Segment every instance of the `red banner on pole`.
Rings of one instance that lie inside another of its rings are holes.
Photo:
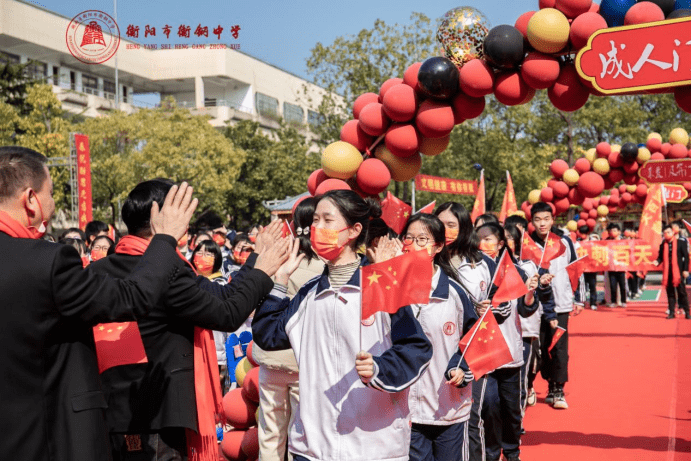
[[[579,242],[580,246],[576,251],[579,258],[584,257],[584,272],[618,271],[649,271],[660,270],[660,266],[655,265],[655,259],[658,252],[658,247],[654,250],[650,244],[642,239],[630,240],[583,241]]]
[[[74,143],[76,147],[77,155],[78,200],[79,212],[79,228],[84,229],[87,223],[92,221],[92,195],[90,165],[90,152],[88,136],[81,134],[74,134]]]
[[[650,160],[644,163],[638,171],[639,176],[645,180],[648,184],[669,183],[673,184],[689,182],[692,172],[692,164],[689,158],[684,159],[662,160]]]
[[[476,181],[470,180],[460,180],[449,178],[440,177],[418,174],[415,178],[416,191],[425,191],[437,193],[464,195],[476,195],[477,186]]]
[[[599,30],[590,37],[587,45],[577,54],[576,67],[581,77],[591,82],[597,90],[607,94],[611,94],[686,85],[690,84],[691,67],[690,38],[690,17]]]

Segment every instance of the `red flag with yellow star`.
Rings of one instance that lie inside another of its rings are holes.
[[[521,276],[515,266],[509,254],[509,251],[505,251],[497,265],[496,271],[493,280],[494,285],[498,287],[492,299],[491,304],[496,307],[505,302],[517,299],[529,292],[528,289]]]
[[[543,253],[541,249],[531,237],[528,232],[524,232],[522,242],[520,254],[520,260],[529,260],[533,262],[538,266],[540,264],[542,255]]]
[[[385,199],[383,199],[381,203],[382,213],[381,217],[389,227],[393,229],[397,234],[401,233],[412,211],[412,207],[395,196],[388,191]]]
[[[471,330],[460,340],[459,345],[460,350],[464,352],[464,356],[469,367],[473,373],[476,380],[503,365],[512,362],[513,358],[498,324],[493,314],[489,313],[479,319]]]
[[[434,201],[430,203],[417,211],[417,213],[422,213],[433,214],[435,208],[436,202],[437,201]]]
[[[474,222],[478,216],[483,215],[486,211],[486,199],[485,190],[484,173],[485,172],[481,171],[480,179],[477,193],[476,197],[471,214],[471,221]]]
[[[509,171],[506,172],[507,178],[507,185],[501,209],[499,217],[499,220],[502,224],[508,216],[517,211],[517,205],[513,185]]]
[[[433,265],[426,249],[418,251],[412,251],[386,261],[361,267],[361,281],[362,291],[361,306],[362,320],[366,320],[377,312],[382,311],[392,314],[398,311],[401,307],[413,304],[429,304],[433,273]]]
[[[651,260],[658,258],[658,253],[662,239],[662,211],[664,204],[665,198],[662,184],[657,184],[649,188],[648,194],[642,212],[639,229],[638,238],[650,244],[652,252]]]
[[[121,323],[107,323],[96,325],[93,329],[99,372],[100,373],[112,367],[122,365],[141,363],[147,363],[148,361],[138,326],[137,322],[123,322]]]
[[[552,232],[549,232],[547,238],[546,236],[542,257],[540,261],[539,266],[544,269],[549,269],[551,261],[559,257],[565,253],[566,247],[559,236]]]

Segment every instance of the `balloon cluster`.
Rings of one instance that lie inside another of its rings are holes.
[[[223,398],[223,409],[227,424],[233,427],[233,430],[224,432],[220,447],[223,456],[230,461],[256,460],[259,456],[258,430],[256,426],[259,400],[259,366],[252,358],[252,351],[253,341],[247,345],[246,355],[237,364],[235,371],[235,379],[239,387],[228,392]]]
[[[645,144],[636,144],[629,142],[619,145],[602,142],[587,151],[584,157],[577,159],[572,167],[563,159],[555,159],[548,168],[553,176],[542,189],[532,190],[520,207],[529,218],[531,205],[539,201],[549,203],[557,216],[566,212],[572,206],[580,207],[577,219],[568,222],[568,230],[575,231],[586,224],[592,232],[596,225],[598,218],[604,218],[608,214],[627,207],[631,203],[645,204],[649,186],[637,175],[641,165],[650,160],[690,158],[690,137],[684,128],[676,128],[671,131],[668,142],[664,143],[661,135],[657,133],[650,133]],[[690,183],[686,182],[683,186],[690,192]]]

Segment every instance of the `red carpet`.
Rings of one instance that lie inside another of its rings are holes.
[[[625,309],[600,308],[597,312],[589,310],[569,320],[570,344],[569,381],[565,387],[569,410],[556,410],[543,403],[548,384],[538,376],[535,385],[539,402],[533,407],[528,407],[524,424],[527,432],[522,438],[521,458],[525,461],[585,460],[590,461],[646,460],[657,461],[690,460],[690,321],[680,317],[673,320],[665,320],[666,300],[664,290],[658,303],[633,302]]]

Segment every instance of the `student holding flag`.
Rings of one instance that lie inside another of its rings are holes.
[[[541,375],[549,382],[549,389],[545,401],[556,409],[567,409],[568,405],[565,399],[564,386],[568,379],[568,322],[570,314],[577,315],[583,310],[583,301],[585,297],[583,278],[580,278],[577,290],[573,290],[566,266],[578,259],[573,242],[554,226],[554,218],[552,208],[547,203],[537,202],[532,206],[531,213],[532,220],[535,230],[530,236],[543,253],[538,267],[546,268],[553,277],[551,283],[557,317],[557,326],[554,321],[542,320],[541,325],[541,342],[543,363],[541,369]],[[547,352],[554,333],[558,326],[565,329],[564,335],[557,343],[551,353]]]
[[[361,303],[362,291],[371,285],[378,285],[383,275],[374,272],[361,278],[361,266],[367,265],[367,258],[357,256],[356,250],[367,238],[370,219],[380,216],[379,205],[360,198],[354,191],[334,190],[323,195],[316,206],[310,237],[315,252],[328,263],[324,274],[305,285],[291,301],[286,295],[287,280],[301,261],[296,244],[290,259],[277,271],[274,289],[254,315],[253,338],[263,350],[293,349],[300,371],[298,411],[289,434],[289,448],[294,460],[407,460],[409,456],[410,420],[408,405],[408,389],[427,368],[432,356],[432,348],[410,306],[406,305],[393,312],[376,312],[362,320]],[[407,292],[407,285],[392,291],[392,296],[401,296]],[[416,271],[392,270],[403,277]],[[426,282],[429,296],[430,277]]]

